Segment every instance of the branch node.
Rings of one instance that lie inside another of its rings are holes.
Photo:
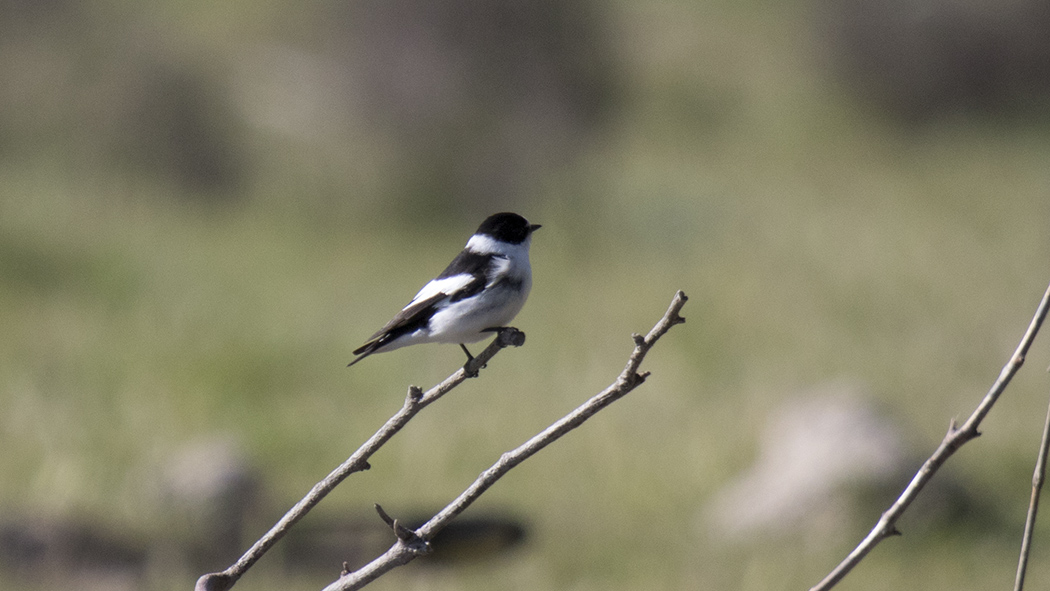
[[[956,418],[952,417],[950,420],[948,431],[947,435],[950,436],[954,434],[958,430],[957,425]]]
[[[424,555],[430,553],[432,550],[430,543],[410,530],[406,530],[412,535],[407,538],[399,538],[399,542],[414,555]]]
[[[407,397],[409,403],[415,403],[422,399],[423,395],[423,391],[417,386],[411,385],[408,390]]]
[[[412,530],[401,525],[397,519],[393,520],[392,528],[397,538],[403,542],[410,545],[414,541],[419,539],[419,536]]]
[[[685,323],[686,319],[684,317],[680,316],[677,310],[673,310],[669,318],[669,321],[672,326],[675,325]],[[676,299],[681,300],[681,305],[678,306],[678,310],[689,299],[683,291],[679,290],[676,294]]]
[[[526,337],[525,333],[514,327],[502,327],[497,333],[497,340],[502,347],[512,346],[519,347],[524,345]]]
[[[352,571],[347,561],[342,562],[342,568],[340,574],[340,578],[344,577],[350,574]]]
[[[424,540],[414,531],[403,526],[396,518],[392,518],[377,502],[374,505],[377,512],[381,518],[393,531],[396,537],[415,553],[421,553],[429,552],[429,544]]]
[[[898,536],[903,536],[902,532],[897,529],[895,525],[891,525],[889,530],[887,533],[887,537]]]
[[[645,345],[645,337],[642,335],[634,332],[631,336],[636,346],[640,347]]]

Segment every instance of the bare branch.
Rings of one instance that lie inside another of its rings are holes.
[[[525,333],[513,328],[503,328],[487,348],[452,375],[425,393],[415,386],[410,386],[403,406],[399,412],[392,417],[368,440],[343,463],[312,488],[307,495],[294,506],[234,564],[222,572],[207,574],[199,578],[194,591],[227,591],[250,568],[296,523],[351,473],[366,470],[370,467],[367,460],[398,432],[421,410],[447,393],[467,379],[476,376],[479,370],[502,349],[508,346],[521,346],[525,340]]]
[[[1041,442],[1033,477],[1030,504],[1026,520],[1015,583],[1014,591],[1022,591],[1031,547],[1031,543],[1037,514],[1041,489],[1045,478],[1048,452],[1050,448],[1050,407],[1048,409]]]
[[[324,591],[349,591],[359,589],[396,567],[408,563],[416,557],[430,551],[429,540],[510,470],[554,441],[580,425],[592,416],[643,383],[648,373],[639,373],[638,368],[655,342],[673,326],[685,321],[679,314],[687,299],[684,292],[678,291],[664,316],[646,336],[632,335],[635,347],[624,369],[613,384],[514,450],[504,453],[496,463],[486,470],[457,498],[413,533],[407,540],[399,534],[396,542],[388,551],[357,571],[344,575],[327,587]],[[383,519],[396,528],[399,524],[387,516]]]
[[[895,526],[897,521],[944,462],[964,444],[980,435],[978,427],[1021,366],[1034,339],[1050,308],[1050,287],[1048,287],[1019,345],[988,392],[971,415],[958,429],[953,418],[950,423],[948,432],[936,450],[926,461],[897,500],[882,515],[876,525],[856,548],[830,573],[809,591],[825,591],[832,588],[844,577],[882,540],[893,535],[900,535]]]

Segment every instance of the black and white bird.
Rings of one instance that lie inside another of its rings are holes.
[[[468,357],[468,362],[473,358],[464,344],[479,341],[505,327],[522,308],[530,291],[532,280],[529,252],[532,233],[541,227],[514,213],[498,213],[487,218],[470,238],[465,247],[440,275],[426,284],[396,316],[352,353],[356,356],[350,366],[373,354],[421,343],[458,343]]]

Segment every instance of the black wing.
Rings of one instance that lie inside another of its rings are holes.
[[[448,298],[451,303],[476,295],[484,289],[487,282],[487,274],[494,254],[479,254],[463,249],[435,280],[439,280],[459,275],[471,275],[471,281],[451,294],[440,292],[406,307],[381,329],[371,336],[365,344],[352,352],[358,356],[349,365],[356,363],[402,335],[407,334],[424,327],[438,307],[438,303]]]
[[[410,305],[401,311],[381,329],[371,336],[365,344],[353,351],[353,355],[361,355],[348,365],[354,364],[396,338],[425,326],[436,307],[437,302],[446,299],[447,295],[443,293],[437,293],[430,297]]]

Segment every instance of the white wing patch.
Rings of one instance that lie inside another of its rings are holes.
[[[426,284],[416,295],[406,308],[417,302],[431,297],[439,293],[443,293],[450,296],[462,289],[472,282],[474,278],[471,274],[460,274],[452,276],[433,280]]]

